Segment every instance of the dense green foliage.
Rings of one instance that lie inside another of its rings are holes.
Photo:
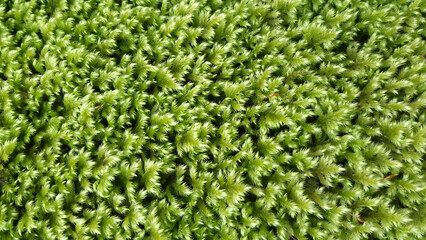
[[[425,163],[426,135],[426,43],[426,1],[388,0],[312,0],[193,0],[189,1],[167,0],[102,1],[98,0],[2,0],[0,8],[0,239],[329,239],[423,239],[426,235]]]

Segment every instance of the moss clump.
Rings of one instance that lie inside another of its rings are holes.
[[[224,0],[136,0],[132,1],[64,0],[0,1],[0,239],[347,239],[424,239],[426,231],[425,179],[426,121],[426,46],[425,1],[383,1],[339,0],[333,1],[269,0],[228,1]]]

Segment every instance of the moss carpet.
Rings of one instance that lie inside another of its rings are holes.
[[[311,239],[424,239],[426,235],[425,157],[426,145],[426,0],[241,0],[115,0],[1,0],[0,6],[0,239],[222,239],[226,240]]]

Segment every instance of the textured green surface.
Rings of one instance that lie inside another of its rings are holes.
[[[426,130],[426,43],[426,1],[362,1],[358,0],[310,1],[289,0],[207,1],[141,0],[129,1],[37,0],[1,0],[0,9],[0,239],[346,239],[424,239],[426,231],[425,166]]]

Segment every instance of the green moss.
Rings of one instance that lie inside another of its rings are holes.
[[[425,1],[361,0],[315,1],[287,0],[183,0],[122,0],[13,0],[0,3],[0,239],[348,239],[424,239],[426,234],[425,158],[426,146],[426,38]]]

